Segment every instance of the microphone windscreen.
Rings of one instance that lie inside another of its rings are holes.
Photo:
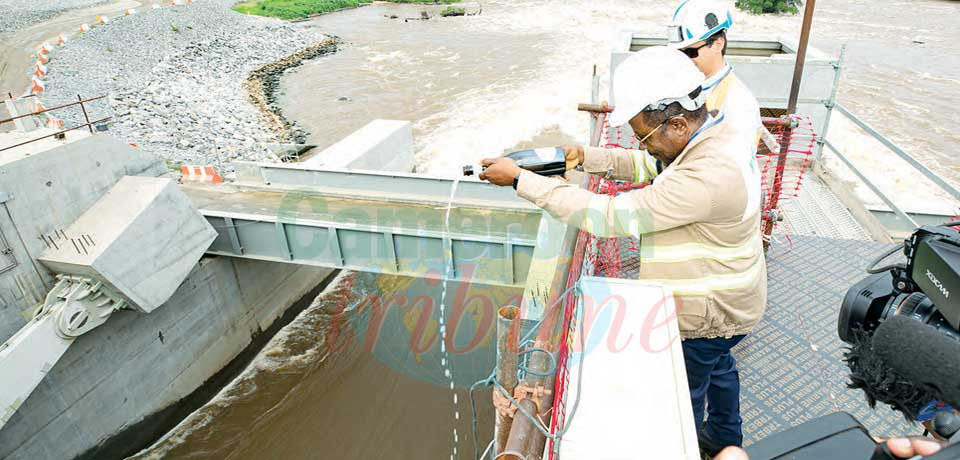
[[[956,407],[960,407],[960,342],[937,331],[932,327],[914,319],[903,316],[894,316],[883,321],[875,332],[872,342],[875,354],[888,366],[915,385],[922,386],[928,389],[942,400]]]

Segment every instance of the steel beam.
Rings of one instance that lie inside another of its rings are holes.
[[[428,198],[422,202],[407,200],[411,195],[390,201],[391,191],[369,187],[367,192],[381,194],[376,198],[330,194],[325,187],[302,187],[296,190],[275,186],[246,186],[192,183],[181,186],[197,208],[219,233],[208,254],[429,278],[441,278],[448,275],[453,279],[495,285],[524,286],[532,262],[542,215],[540,210],[492,200],[480,202],[479,189],[467,190],[467,198],[458,193],[451,204],[448,229],[447,203],[439,205]],[[386,176],[369,181],[403,188],[411,184],[406,178],[394,183]]]

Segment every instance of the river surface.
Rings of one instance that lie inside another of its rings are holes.
[[[290,459],[473,458],[472,422],[476,416],[481,451],[492,438],[493,416],[488,387],[476,392],[477,412],[471,411],[468,387],[489,375],[493,367],[495,335],[494,310],[501,305],[518,304],[521,291],[449,282],[445,303],[447,340],[441,348],[440,303],[442,281],[344,272],[311,305],[273,338],[243,373],[208,404],[195,412],[156,444],[133,458],[145,459]]]
[[[403,22],[435,7],[380,4],[321,17],[304,24],[344,39],[339,53],[310,62],[284,75],[281,101],[286,115],[311,131],[311,141],[324,148],[377,117],[413,121],[418,170],[439,175],[456,176],[460,166],[520,145],[549,145],[587,138],[587,117],[575,111],[576,103],[588,100],[594,64],[600,76],[606,74],[610,48],[618,29],[634,29],[661,36],[673,2],[625,0],[486,0],[481,16]],[[238,380],[139,458],[313,459],[318,458],[471,458],[474,451],[467,386],[486,375],[493,365],[492,330],[485,326],[488,307],[474,305],[453,293],[447,313],[462,312],[465,326],[452,334],[459,351],[449,354],[456,390],[449,389],[441,363],[446,357],[436,339],[440,286],[424,281],[357,274],[339,283],[279,334]],[[960,30],[956,26],[960,3],[948,1],[883,1],[819,0],[811,44],[826,53],[837,53],[844,43],[848,52],[838,100],[954,183],[960,176],[960,132],[953,123],[953,110],[960,105]],[[896,190],[912,189],[896,162],[867,142],[860,142],[850,124],[840,121],[830,133],[858,149],[850,154],[870,166],[879,179]],[[752,16],[736,11],[734,39],[740,36],[797,36],[800,16]],[[373,343],[369,343],[372,306],[363,300],[371,293],[386,299],[398,296]],[[491,435],[490,391],[478,392],[481,450]],[[481,296],[500,306],[519,293],[479,289]],[[419,293],[428,296],[431,307],[412,301]]]

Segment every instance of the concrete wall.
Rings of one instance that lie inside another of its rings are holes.
[[[49,272],[34,260],[50,245],[40,239],[41,235],[52,238],[58,244],[70,242],[56,236],[57,230],[65,229],[125,175],[156,177],[167,171],[161,159],[110,137],[97,135],[89,137],[55,148],[41,152],[0,158],[0,195],[7,194],[12,198],[0,205],[0,228],[18,264],[13,269],[0,273],[0,342],[5,341],[26,323],[25,315],[42,301],[53,280]]]
[[[373,121],[330,147],[302,162],[304,166],[315,168],[327,168],[372,170],[396,172],[411,172],[414,166],[412,124],[408,121],[378,119]]]
[[[260,333],[291,305],[324,280],[330,269],[215,257],[202,259],[165,304],[150,314],[127,311],[115,312],[106,323],[77,340],[0,432],[0,459],[72,458],[92,450],[118,432],[183,399],[234,358]],[[18,264],[0,275],[0,342],[4,341],[26,323],[25,314],[42,300],[51,283],[52,275],[32,259],[52,243],[40,241],[41,235],[60,241],[53,234],[69,225],[125,175],[158,176],[167,170],[159,159],[106,136],[92,136],[86,139],[33,155],[0,156],[0,202],[4,196],[13,197],[0,206],[0,229]],[[0,271],[9,264],[0,259]]]
[[[237,261],[227,258],[205,258],[165,305],[148,315],[130,311],[118,311],[102,326],[79,338],[0,432],[0,459],[72,458],[104,441],[117,432],[178,401],[197,388],[249,344],[252,336],[269,324],[290,305],[323,280],[330,270],[282,264]],[[239,279],[259,281],[249,289],[240,287]]]

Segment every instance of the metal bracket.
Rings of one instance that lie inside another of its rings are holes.
[[[47,295],[44,304],[38,308],[35,318],[39,318],[46,315],[56,315],[56,322],[57,334],[66,339],[75,338],[91,330],[104,323],[114,311],[121,309],[126,306],[126,301],[112,289],[100,282],[86,277],[65,275],[59,274],[57,278],[57,282]]]

